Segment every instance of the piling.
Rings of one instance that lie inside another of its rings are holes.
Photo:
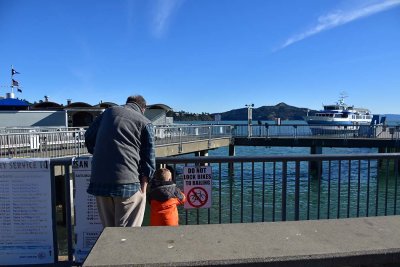
[[[321,165],[319,161],[310,161],[309,164],[309,169],[310,173],[314,174],[313,177],[315,176],[316,177],[322,173],[322,169]],[[317,154],[322,154],[322,147],[320,146],[315,146],[315,145],[310,147],[310,152],[312,155]]]

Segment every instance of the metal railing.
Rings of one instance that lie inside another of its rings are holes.
[[[155,126],[155,141],[156,147],[171,144],[181,144],[187,142],[193,142],[201,140],[210,140],[218,138],[235,137],[262,137],[269,138],[276,137],[299,138],[320,138],[324,137],[345,139],[352,138],[387,139],[396,140],[400,140],[400,126],[393,127],[377,126],[361,126],[355,130],[351,128],[343,128],[343,126],[331,125],[315,128],[311,128],[307,125],[284,124],[280,125],[253,125],[249,127],[245,124],[239,124],[237,125],[189,125]],[[87,150],[84,142],[84,128],[4,128],[0,130],[0,157],[54,157],[77,156],[87,154]]]
[[[178,186],[183,189],[182,171],[184,166],[195,166],[208,165],[212,167],[212,207],[205,209],[185,209],[179,206],[180,224],[209,224],[263,222],[360,217],[394,215],[400,213],[399,182],[399,169],[400,153],[380,154],[341,155],[271,156],[245,157],[175,157],[157,158],[157,165],[168,165],[173,167],[175,180]],[[65,210],[63,219],[66,223],[66,233],[63,240],[57,241],[66,247],[59,253],[66,255],[67,261],[59,264],[74,264],[73,259],[73,224],[70,185],[74,185],[74,178],[67,170],[64,177],[65,195],[59,196],[60,192],[56,192],[59,198],[65,199]],[[52,159],[50,165],[54,168],[60,166],[69,171],[72,159]]]
[[[185,224],[251,222],[320,219],[343,218],[400,214],[398,188],[400,154],[381,154],[346,155],[271,156],[249,157],[204,157],[199,159],[189,158],[157,158],[158,163],[172,165],[177,171],[177,185],[183,186],[180,170],[186,165],[210,165],[213,169],[213,190],[212,194],[213,204],[211,208],[206,210],[186,210],[181,215],[181,221]]]
[[[232,137],[232,126],[228,125],[177,125],[179,126],[173,125],[175,126],[155,126],[155,135],[156,145],[161,145],[166,144],[187,142],[201,140],[209,140],[217,138],[226,137]]]
[[[40,157],[45,158],[61,157],[75,155],[77,156],[88,153],[84,142],[84,129],[60,130],[33,130],[17,133],[13,132],[9,133],[0,133],[0,157],[6,158],[27,157]]]
[[[83,155],[88,153],[85,145],[84,134],[86,129],[82,128],[13,128],[3,128],[0,132],[0,157],[14,158],[19,157],[55,157],[78,156]],[[155,127],[155,141],[156,147],[161,145],[177,143],[180,144],[187,142],[202,140],[210,140],[223,137],[231,137],[231,131],[232,127],[229,125],[181,125],[177,126],[159,126]]]
[[[294,138],[303,137],[318,138],[322,137],[337,138],[366,138],[393,139],[397,140],[400,139],[400,126],[395,126],[373,125],[345,126],[336,124],[318,125],[311,126],[306,124],[286,124],[276,125],[265,123],[267,124],[255,124],[251,125],[243,124],[237,124],[233,126],[233,136],[238,137],[289,137]]]

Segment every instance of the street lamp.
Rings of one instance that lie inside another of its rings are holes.
[[[248,137],[251,137],[252,135],[252,127],[251,129],[252,121],[252,109],[254,106],[254,104],[246,104],[245,107],[247,107],[248,113]]]

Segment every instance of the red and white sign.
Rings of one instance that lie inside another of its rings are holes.
[[[186,196],[187,200],[184,205],[184,209],[201,208],[210,208],[212,203],[211,199],[212,179],[212,170],[211,166],[197,166],[195,167],[184,167],[183,174],[184,191]]]

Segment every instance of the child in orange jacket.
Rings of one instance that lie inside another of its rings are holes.
[[[179,218],[177,206],[183,204],[186,200],[185,195],[177,188],[175,183],[172,180],[172,174],[170,170],[166,168],[161,168],[156,171],[150,187],[150,191],[148,197],[151,206],[150,221],[151,226],[179,226]]]

